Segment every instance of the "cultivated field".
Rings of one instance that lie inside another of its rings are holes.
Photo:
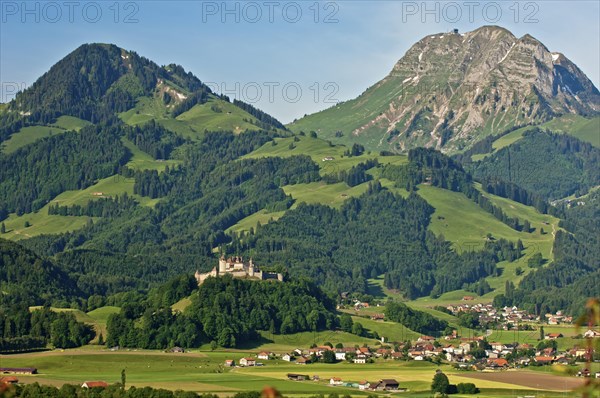
[[[357,383],[363,380],[376,381],[383,378],[393,378],[399,381],[401,387],[409,389],[408,393],[397,393],[398,396],[428,396],[431,380],[438,366],[426,362],[378,361],[373,364],[360,365],[347,363],[300,365],[276,360],[262,361],[265,366],[242,368],[226,368],[222,366],[225,359],[239,360],[243,356],[254,355],[257,351],[196,351],[180,354],[174,354],[155,351],[127,351],[113,352],[92,347],[86,347],[81,349],[1,356],[2,366],[36,367],[40,374],[32,376],[18,376],[22,383],[37,382],[56,385],[68,383],[81,383],[87,380],[102,380],[112,383],[119,382],[121,370],[126,369],[128,385],[155,387],[217,393],[227,396],[239,391],[256,391],[270,385],[286,395],[338,394],[367,395],[353,387],[333,387],[328,384],[331,377],[340,377],[344,382]],[[544,397],[563,396],[581,383],[580,379],[531,371],[479,372],[456,371],[443,364],[440,368],[448,375],[451,383],[474,382],[482,391],[479,397],[513,397],[517,394]],[[311,376],[318,375],[321,381],[287,381],[287,373],[299,373]]]

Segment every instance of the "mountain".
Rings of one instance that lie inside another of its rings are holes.
[[[200,80],[174,64],[164,67],[115,46],[92,44],[75,50],[0,111],[0,136],[6,145],[0,153],[0,230],[3,238],[17,240],[41,260],[52,263],[60,272],[40,273],[42,279],[64,274],[66,285],[75,286],[81,303],[90,298],[121,303],[137,291],[145,292],[169,280],[213,268],[217,254],[252,257],[264,271],[281,272],[294,281],[306,278],[333,297],[345,292],[360,296],[372,293],[375,284],[406,299],[475,293],[487,302],[507,291],[505,281],[531,280],[529,298],[538,290],[537,270],[527,265],[527,259],[535,254],[550,266],[555,256],[577,250],[577,241],[554,247],[563,205],[551,206],[546,199],[572,193],[582,194],[597,183],[598,149],[575,138],[566,139],[545,132],[523,133],[510,144],[527,149],[539,140],[562,160],[557,166],[570,165],[578,172],[578,185],[569,184],[567,174],[555,169],[559,184],[520,186],[524,182],[502,174],[510,158],[490,139],[476,152],[453,158],[431,148],[413,148],[407,155],[370,151],[362,145],[337,145],[312,132],[289,132],[274,118],[249,105],[211,93]],[[565,289],[596,269],[587,257],[562,265],[559,271],[574,277],[560,282]],[[540,154],[539,162],[527,162],[527,157],[511,157],[510,167],[516,170],[543,172],[541,165],[553,162]],[[30,286],[27,278],[15,281],[8,296],[12,298],[19,285]],[[479,165],[467,162],[476,154],[489,157]],[[507,35],[506,31],[485,27],[481,32]],[[60,301],[66,292],[44,296]],[[453,34],[449,41],[463,41],[463,36]],[[583,262],[590,270],[574,272]],[[499,161],[499,171],[487,164]],[[596,254],[596,245],[590,245],[590,254]],[[588,225],[573,233],[584,234]]]
[[[184,130],[189,134],[201,134],[205,129],[197,130],[193,127],[198,116],[196,107],[206,106],[204,118],[214,119],[213,128],[206,126],[209,130],[237,128],[238,132],[247,128],[284,129],[283,125],[274,118],[241,101],[230,102],[228,97],[216,95],[193,74],[174,64],[160,66],[132,51],[128,51],[111,44],[84,44],[55,64],[30,87],[17,94],[16,98],[4,107],[0,113],[0,143],[27,126],[50,125],[60,116],[69,116],[96,123],[118,117],[131,124],[139,124],[155,118],[168,128],[178,131]]]
[[[288,126],[294,131],[316,131],[321,137],[342,143],[357,142],[372,150],[404,151],[419,146],[435,147],[446,152],[455,152],[469,147],[487,135],[498,134],[518,126],[541,123],[559,115],[570,114],[589,116],[598,115],[600,111],[600,92],[576,65],[560,53],[551,52],[540,42],[530,35],[518,38],[506,29],[494,26],[485,26],[466,34],[444,33],[427,36],[412,46],[394,66],[389,74],[358,97],[296,121]]]

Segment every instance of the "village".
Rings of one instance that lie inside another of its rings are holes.
[[[439,338],[424,335],[412,342],[369,345],[346,347],[339,343],[334,346],[330,343],[308,348],[299,348],[282,354],[265,351],[259,352],[253,356],[225,360],[224,366],[228,368],[235,367],[275,366],[284,362],[293,363],[303,368],[318,363],[347,363],[359,366],[367,366],[385,361],[427,361],[437,364],[447,363],[458,370],[492,372],[538,366],[546,366],[556,364],[577,366],[578,371],[572,375],[578,377],[591,377],[600,378],[600,372],[593,373],[583,365],[591,355],[599,354],[582,346],[560,351],[551,342],[564,337],[562,334],[548,333],[536,348],[530,344],[488,342],[485,337],[462,338],[456,332],[452,335]],[[347,380],[333,376],[324,381],[333,386],[340,386],[373,391],[402,391],[406,390],[394,379],[384,379],[372,381],[364,380]],[[286,374],[289,380],[323,382],[318,375],[310,375],[303,372]],[[589,343],[600,337],[600,332],[589,329],[582,335]]]

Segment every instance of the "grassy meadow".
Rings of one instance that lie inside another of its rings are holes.
[[[69,116],[60,116],[53,125],[45,126],[44,125],[23,127],[17,132],[11,135],[9,139],[3,142],[0,146],[1,151],[6,154],[9,154],[14,152],[20,148],[30,144],[38,140],[67,132],[68,131],[78,131],[90,123],[81,119]]]
[[[339,377],[346,383],[357,383],[363,380],[376,381],[385,378],[395,378],[408,392],[382,395],[428,397],[432,378],[438,368],[448,375],[451,383],[473,382],[482,390],[478,397],[514,397],[514,393],[544,397],[560,397],[563,391],[544,391],[544,387],[528,387],[516,377],[513,385],[509,373],[503,381],[473,379],[472,376],[484,375],[478,372],[457,371],[446,365],[437,366],[428,362],[409,362],[378,359],[374,364],[352,364],[348,363],[299,365],[277,360],[261,361],[265,366],[240,368],[226,368],[222,365],[225,359],[238,360],[245,356],[255,355],[257,351],[232,350],[228,351],[195,351],[177,354],[156,351],[124,350],[113,352],[97,347],[13,355],[0,357],[4,367],[36,367],[40,374],[32,376],[18,376],[21,382],[37,382],[59,386],[65,383],[81,383],[87,380],[103,380],[110,383],[120,382],[121,369],[126,369],[127,386],[164,388],[217,393],[222,396],[230,396],[239,391],[260,391],[266,386],[276,387],[285,396],[303,396],[335,393],[367,396],[368,392],[350,387],[329,385],[329,378]],[[320,381],[288,381],[287,373],[305,374],[311,377],[318,374]],[[546,373],[521,370],[519,375],[528,377],[530,384],[536,382],[536,378],[543,380]],[[578,380],[573,377],[564,377],[564,384],[566,388]]]

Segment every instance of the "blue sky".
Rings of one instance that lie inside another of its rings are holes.
[[[10,99],[15,86],[26,87],[72,50],[85,42],[109,42],[134,51],[161,64],[178,63],[212,86],[252,103],[285,122],[330,106],[337,100],[351,99],[385,76],[411,45],[426,35],[458,28],[462,33],[490,23],[510,29],[518,37],[528,33],[539,39],[552,51],[560,51],[577,64],[598,87],[600,82],[600,1],[539,1],[535,2],[489,1],[424,2],[398,1],[221,1],[31,1],[27,2],[0,0],[0,80],[2,84],[1,100]]]

